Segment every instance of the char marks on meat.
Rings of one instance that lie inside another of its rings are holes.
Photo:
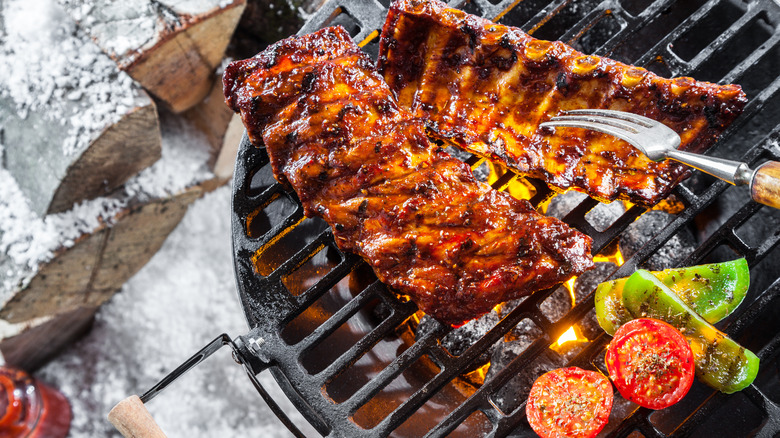
[[[380,280],[397,292],[409,296],[425,312],[448,324],[458,324],[487,312],[497,304],[557,284],[592,267],[591,239],[556,219],[539,215],[527,201],[518,200],[475,180],[469,167],[430,142],[425,133],[425,123],[399,107],[387,84],[342,28],[336,27],[279,42],[253,58],[229,64],[224,77],[225,96],[230,107],[240,113],[252,142],[267,149],[276,178],[296,190],[308,216],[320,216],[330,224],[339,248],[358,254],[368,262]]]
[[[575,188],[603,200],[624,199],[651,206],[666,196],[677,183],[689,175],[691,169],[674,161],[652,162],[626,142],[604,134],[575,128],[539,129],[539,124],[564,110],[591,108],[614,109],[643,115],[662,122],[682,136],[682,149],[700,153],[712,146],[723,131],[741,112],[746,102],[745,94],[738,85],[719,85],[696,81],[690,78],[664,79],[646,70],[601,57],[585,55],[560,42],[549,42],[535,39],[516,28],[500,25],[446,6],[437,0],[397,0],[392,5],[381,36],[378,68],[397,95],[400,106],[429,121],[429,127],[435,136],[562,189]]]

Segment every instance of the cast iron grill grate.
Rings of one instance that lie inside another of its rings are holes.
[[[560,318],[553,318],[543,309],[555,297],[555,288],[529,296],[457,353],[443,341],[453,330],[438,323],[415,335],[416,306],[397,298],[376,280],[358,257],[338,252],[328,227],[320,220],[304,218],[298,199],[273,180],[264,149],[252,146],[245,137],[240,147],[234,180],[233,229],[237,281],[244,310],[255,335],[264,341],[255,354],[266,364],[294,404],[321,434],[330,436],[457,435],[525,436],[531,433],[524,415],[524,394],[515,403],[501,403],[500,393],[510,387],[527,395],[528,385],[517,385],[515,377],[547,357],[554,357],[557,364],[604,370],[602,355],[609,336],[596,333],[586,337],[574,354],[560,355],[549,348],[571,326],[586,326],[593,313],[592,289]],[[562,40],[581,50],[646,67],[665,76],[691,75],[701,80],[741,83],[751,99],[742,117],[725,133],[714,153],[751,162],[780,158],[780,6],[772,0],[743,1],[693,0],[580,0],[473,0],[450,5],[523,29],[540,38]],[[737,395],[725,396],[697,383],[683,402],[657,413],[626,402],[615,412],[603,434],[611,436],[700,436],[716,432],[718,436],[773,436],[780,431],[780,380],[777,376],[780,323],[775,310],[780,292],[777,245],[780,240],[780,213],[751,202],[743,190],[698,174],[676,188],[673,195],[684,207],[662,226],[644,231],[648,238],[610,277],[624,277],[653,258],[667,253],[670,242],[683,233],[693,234],[697,243],[674,261],[681,266],[746,256],[754,279],[747,300],[722,328],[761,357],[762,367],[755,384]],[[334,24],[342,24],[366,51],[375,56],[388,2],[371,0],[331,0],[307,21],[301,34]],[[593,253],[610,253],[646,209],[631,205],[606,225],[594,225],[590,214],[600,203],[587,197],[565,214],[564,221],[594,238]],[[480,385],[471,385],[462,375],[474,372],[474,363],[508,336],[519,323],[535,326],[537,334],[526,347]],[[556,194],[539,181],[521,179],[508,171],[491,183],[501,191],[520,183],[529,189],[533,206],[546,206]],[[472,168],[485,167],[484,159],[465,157]]]

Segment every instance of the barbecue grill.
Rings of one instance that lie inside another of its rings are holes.
[[[234,178],[232,216],[234,255],[239,297],[252,331],[234,341],[222,335],[141,399],[148,400],[174,378],[224,344],[230,344],[258,390],[293,434],[301,435],[253,376],[268,369],[297,409],[324,436],[534,436],[525,418],[525,400],[534,378],[548,369],[571,365],[606,372],[602,357],[609,337],[594,325],[593,285],[580,287],[580,297],[573,302],[555,287],[498,309],[467,335],[421,315],[415,305],[386,289],[358,257],[338,251],[328,226],[320,219],[306,219],[297,197],[274,180],[263,145],[251,145],[245,135],[239,149]],[[780,249],[780,212],[751,202],[746,191],[697,172],[676,188],[664,208],[672,213],[662,226],[645,226],[646,239],[621,261],[616,255],[619,242],[648,210],[631,204],[605,222],[593,219],[600,202],[586,197],[564,209],[562,220],[593,238],[593,253],[614,263],[598,281],[626,276],[660,258],[664,268],[746,258],[751,268],[752,283],[744,304],[718,327],[759,356],[762,366],[754,384],[735,395],[723,395],[697,382],[681,403],[656,413],[617,397],[612,415],[602,435],[625,437],[710,436],[775,436],[780,433],[780,367],[777,356],[780,339]],[[780,3],[771,0],[472,0],[451,2],[450,6],[521,28],[538,38],[563,41],[582,51],[645,67],[665,77],[692,76],[700,80],[742,85],[750,100],[742,116],[726,131],[711,154],[754,164],[780,156]],[[300,34],[338,24],[344,26],[363,49],[376,58],[380,32],[390,0],[331,0],[308,20]],[[542,183],[499,168],[487,177],[495,189],[524,192],[534,206],[543,211],[563,197]],[[505,348],[499,361],[497,347],[520,336],[524,341],[507,356]],[[464,153],[463,159],[477,171],[487,166],[484,160]],[[558,339],[573,326],[578,339],[567,347]],[[564,299],[566,311],[553,314],[545,309]],[[681,249],[671,244],[682,235],[695,243]]]

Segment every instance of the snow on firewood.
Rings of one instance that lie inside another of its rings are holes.
[[[199,103],[211,88],[212,74],[222,59],[229,41],[245,7],[245,0],[126,0],[118,2],[113,0],[59,0],[65,9],[94,40],[102,50],[113,58],[119,66],[175,112],[181,112]]]
[[[0,111],[0,136],[4,145],[3,163],[29,201],[31,209],[39,214],[61,212],[70,209],[74,203],[99,196],[115,188],[142,169],[152,164],[159,157],[160,141],[155,105],[141,88],[77,28],[75,24],[53,0],[30,2],[22,0],[8,0],[0,10]]]
[[[24,287],[36,273],[41,265],[52,260],[58,252],[73,246],[80,237],[93,232],[103,226],[113,226],[117,215],[131,203],[174,195],[188,187],[213,178],[208,166],[210,147],[204,135],[185,119],[167,112],[161,112],[162,146],[162,158],[127,182],[121,191],[110,196],[82,202],[66,212],[41,216],[30,207],[28,199],[21,193],[14,179],[7,170],[0,168],[0,304],[9,299],[14,292]]]
[[[120,67],[125,68],[132,64],[142,52],[151,48],[167,35],[202,19],[204,15],[226,8],[236,3],[244,3],[239,0],[175,0],[171,1],[127,0],[119,2],[112,0],[60,0],[60,2],[78,22],[89,31],[107,53],[118,60]]]
[[[87,43],[74,24],[52,0],[29,2],[22,0],[9,0],[3,6],[3,29],[0,47],[0,71],[4,72],[0,79],[0,95],[12,98],[20,117],[25,120],[31,112],[44,112],[47,121],[58,124],[68,131],[55,131],[61,139],[63,152],[68,156],[79,153],[107,126],[114,123],[131,108],[144,105],[148,99],[137,84],[126,74],[120,71],[111,59],[103,55],[96,45]]]

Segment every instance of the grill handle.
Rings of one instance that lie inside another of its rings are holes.
[[[233,352],[233,357],[236,362],[243,366],[254,387],[278,418],[296,438],[307,438],[303,434],[268,393],[257,379],[256,375],[269,366],[261,358],[262,354],[261,347],[263,342],[261,337],[248,335],[244,337],[239,336],[235,342],[225,333],[216,338],[166,376],[140,397],[133,395],[119,402],[108,414],[108,419],[123,436],[127,438],[147,437],[152,438],[166,438],[165,434],[156,423],[144,404],[152,399],[175,380],[213,354],[223,346],[229,345]]]
[[[133,395],[119,402],[108,414],[108,419],[121,434],[127,438],[141,437],[154,438],[166,438],[166,436],[145,407],[139,396]]]

